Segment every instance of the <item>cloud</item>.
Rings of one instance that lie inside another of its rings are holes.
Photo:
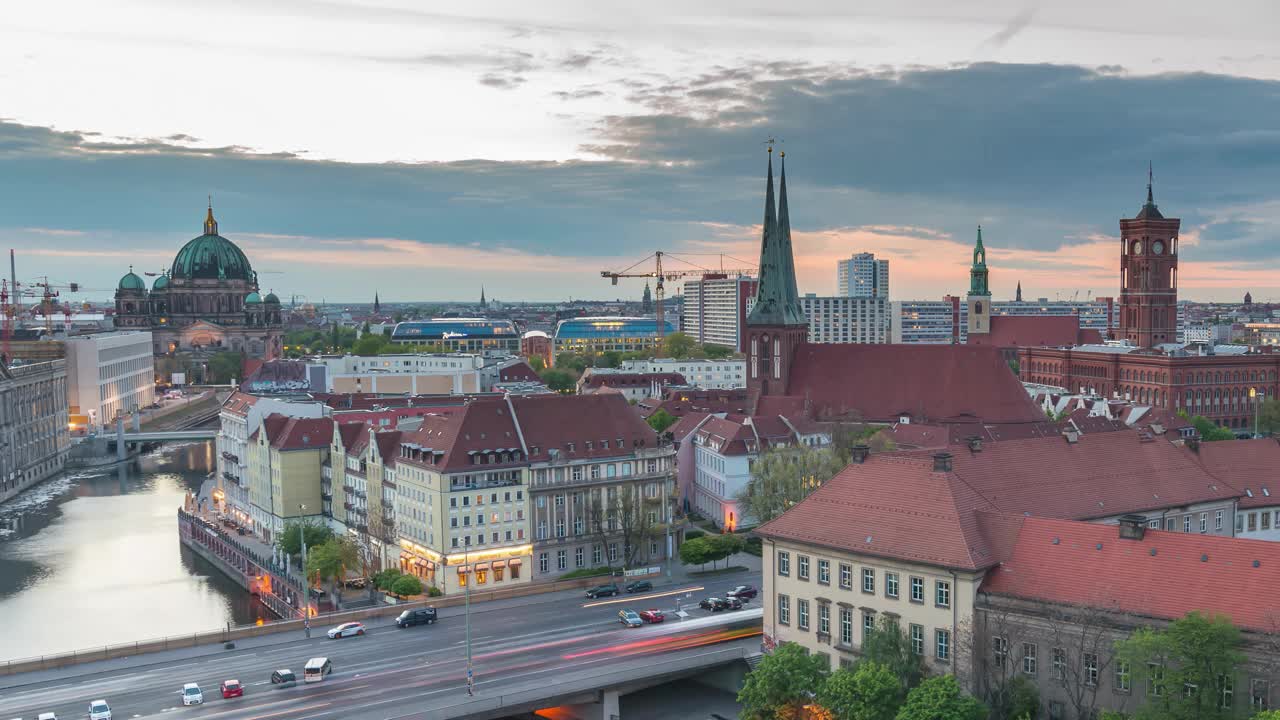
[[[506,75],[498,73],[486,73],[479,78],[480,84],[493,88],[505,90],[515,89],[526,82],[526,78],[519,75]]]
[[[1010,42],[1013,38],[1024,30],[1030,25],[1038,10],[1037,6],[1030,6],[1017,13],[1003,28],[985,40],[982,45],[993,48],[1002,48]]]

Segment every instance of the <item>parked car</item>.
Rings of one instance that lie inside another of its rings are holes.
[[[278,687],[292,687],[296,685],[297,681],[296,675],[289,669],[280,669],[273,672],[270,680],[272,684]]]
[[[699,603],[699,607],[705,609],[715,612],[732,609],[733,610],[738,610],[742,608],[742,602],[735,598],[724,598],[713,597],[704,599]]]
[[[89,706],[89,720],[111,720],[112,713],[107,703],[104,699],[99,699],[91,702]]]
[[[203,704],[203,694],[197,683],[185,683],[182,689],[182,700],[184,706]]]
[[[619,594],[620,590],[616,584],[611,583],[609,584],[601,585],[590,588],[586,591],[586,597],[592,599],[608,596],[615,596]]]
[[[405,610],[396,618],[395,623],[397,627],[402,628],[424,624],[430,625],[435,623],[437,619],[437,612],[435,608],[418,608],[420,609]]]
[[[221,696],[226,699],[243,696],[244,688],[238,680],[234,679],[230,679],[222,682],[220,686]]]
[[[732,598],[737,598],[744,601],[757,597],[758,591],[754,586],[748,585],[740,585],[726,592],[726,596]]]
[[[337,626],[327,631],[328,638],[333,639],[356,636],[361,636],[365,634],[365,626],[359,622],[348,622]]]
[[[638,613],[640,618],[644,621],[653,624],[664,622],[665,616],[659,609],[648,609]]]
[[[644,580],[632,582],[626,585],[625,589],[627,593],[647,592],[653,589],[652,583],[649,581]]]
[[[618,614],[619,620],[623,625],[629,628],[642,626],[643,622],[640,617],[635,611],[629,610],[621,610]]]

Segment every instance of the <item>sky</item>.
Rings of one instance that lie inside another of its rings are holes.
[[[107,297],[125,271],[159,272],[200,228],[210,194],[222,233],[245,249],[264,287],[284,297],[344,302],[478,299],[535,300],[640,297],[643,279],[611,286],[599,271],[623,269],[662,249],[676,268],[751,266],[758,255],[767,138],[786,151],[794,243],[801,292],[835,293],[837,258],[868,250],[891,261],[891,299],[929,299],[964,291],[974,234],[982,224],[994,296],[1065,298],[1118,294],[1118,218],[1135,215],[1145,198],[1148,163],[1163,214],[1182,218],[1181,297],[1200,300],[1280,299],[1280,52],[1274,42],[1280,2],[1225,0],[1216,3],[899,0],[757,2],[475,2],[455,6],[402,0],[50,0],[10,6],[0,18],[0,245],[17,250],[19,279],[81,283],[86,299]]]

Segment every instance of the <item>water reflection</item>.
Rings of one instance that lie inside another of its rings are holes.
[[[7,619],[5,640],[0,646],[0,659],[11,659],[164,636],[208,631],[230,624],[250,623],[269,614],[246,592],[207,563],[186,551],[177,540],[176,512],[187,490],[196,490],[213,467],[212,442],[164,447],[116,469],[71,473],[43,485],[0,508],[0,617]]]

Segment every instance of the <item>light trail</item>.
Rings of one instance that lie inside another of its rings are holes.
[[[703,590],[705,586],[696,586],[659,593],[654,593],[638,596],[631,596],[620,598],[583,604],[581,607],[588,608],[615,604],[628,603],[636,604],[646,600],[666,597]]]

